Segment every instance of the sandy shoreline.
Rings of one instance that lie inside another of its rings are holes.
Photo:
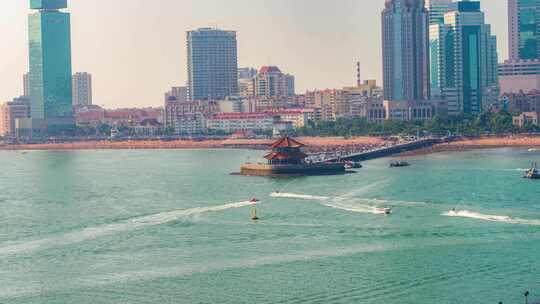
[[[406,152],[399,155],[402,156],[413,156],[447,152],[462,152],[474,150],[485,149],[508,148],[520,148],[529,149],[531,148],[540,149],[540,137],[536,136],[516,136],[514,137],[489,137],[473,139],[464,139],[450,143],[434,145],[434,146],[414,151]]]
[[[267,149],[275,140],[257,139],[229,139],[227,140],[209,140],[199,141],[187,140],[165,141],[87,141],[64,143],[22,144],[0,145],[0,150],[98,150],[111,149],[109,150],[146,149],[218,149],[222,148],[253,149]],[[382,138],[370,137],[356,137],[347,139],[336,137],[305,137],[297,139],[314,150],[347,148],[351,149],[358,146],[380,145],[386,143]]]
[[[31,150],[119,150],[138,149],[143,150],[160,149],[266,149],[274,140],[256,139],[229,139],[227,140],[212,140],[196,141],[188,140],[166,141],[87,141],[64,143],[26,144],[0,145],[0,150],[8,151]],[[399,156],[411,156],[445,152],[456,152],[482,149],[512,147],[521,148],[540,148],[540,137],[514,136],[516,137],[491,137],[472,139],[465,139],[446,144],[441,144],[419,150],[403,153]],[[351,138],[329,137],[305,137],[297,139],[309,147],[310,152],[328,150],[332,151],[353,150],[363,147],[374,147],[389,143],[382,138],[374,137],[357,137]]]

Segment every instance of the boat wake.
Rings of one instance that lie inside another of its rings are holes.
[[[386,205],[395,206],[399,205],[410,206],[423,206],[427,204],[424,202],[414,202],[393,200],[389,200],[374,198],[355,198],[348,195],[341,196],[333,198],[325,196],[319,196],[302,194],[286,193],[280,193],[276,192],[270,194],[270,197],[277,198],[285,198],[302,200],[311,201],[334,201],[338,202],[347,201],[357,201],[370,204],[371,205]]]
[[[321,196],[305,195],[301,194],[287,193],[283,193],[275,192],[270,194],[271,197],[276,198],[284,198],[297,199],[304,200],[319,201],[323,201],[331,199],[329,197]]]
[[[319,196],[299,194],[289,193],[273,193],[269,196],[276,198],[283,198],[296,199],[310,201],[319,201],[323,205],[335,209],[352,212],[358,213],[383,214],[387,214],[387,209],[369,205],[355,204],[350,203],[348,202],[356,200],[345,195],[340,197],[332,198],[324,196]],[[360,201],[369,202],[375,202],[379,204],[386,202],[381,200],[373,201],[368,199],[355,199]]]
[[[38,240],[7,245],[0,247],[0,256],[4,256],[25,253],[29,253],[44,249],[61,246],[65,246],[91,240],[124,232],[140,229],[147,227],[162,225],[168,223],[187,217],[200,215],[204,213],[210,213],[251,206],[253,202],[248,201],[208,207],[203,207],[160,213],[136,218],[123,222],[88,228],[58,236]]]
[[[522,168],[516,168],[514,169],[504,169],[504,171],[514,171],[525,172],[530,169]]]
[[[510,216],[490,215],[483,214],[476,212],[463,210],[461,211],[450,211],[443,214],[443,216],[454,217],[468,218],[486,221],[495,222],[500,222],[504,223],[521,225],[540,226],[540,220],[531,220],[509,217]]]
[[[357,213],[366,213],[378,215],[384,215],[388,212],[383,208],[381,208],[365,205],[348,204],[340,202],[327,202],[329,203],[324,203],[322,204],[326,206],[335,209],[347,211]]]

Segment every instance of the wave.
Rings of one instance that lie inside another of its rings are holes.
[[[284,193],[275,192],[270,194],[271,197],[278,198],[288,198],[295,199],[308,200],[323,201],[328,200],[331,198],[324,196],[304,195],[304,194]]]
[[[22,253],[29,253],[43,249],[74,244],[124,232],[135,230],[147,227],[162,225],[182,218],[199,215],[204,213],[217,212],[250,206],[252,202],[246,201],[217,206],[203,207],[165,212],[136,218],[123,222],[100,226],[92,227],[58,236],[43,239],[4,246],[0,247],[0,256],[12,255]]]
[[[443,216],[468,218],[486,221],[495,222],[501,222],[505,223],[523,225],[540,226],[540,220],[531,220],[509,217],[511,216],[493,215],[481,214],[481,213],[465,210],[460,211],[450,211],[443,214]]]

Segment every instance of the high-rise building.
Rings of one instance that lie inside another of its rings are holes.
[[[428,14],[423,0],[385,0],[385,8],[382,13],[383,59],[383,71],[385,99],[397,101],[428,99],[430,95],[429,80],[428,28]]]
[[[182,102],[186,102],[187,100],[187,87],[183,86],[181,87],[172,87],[171,90],[165,93],[165,104],[170,101]]]
[[[187,32],[188,84],[188,98],[191,100],[221,100],[228,96],[235,96],[238,92],[238,75],[237,52],[237,43],[236,32],[207,28]]]
[[[491,26],[485,22],[485,17],[480,8],[480,1],[461,1],[452,4],[452,9],[445,14],[445,20],[443,26],[432,25],[430,31],[430,46],[432,58],[438,58],[433,62],[437,65],[432,67],[432,90],[448,101],[448,111],[449,115],[472,114],[478,114],[492,104],[497,102],[499,91],[497,68],[498,60],[497,54],[496,37],[491,34]]]
[[[509,28],[509,46],[510,60],[525,60],[538,59],[540,51],[540,0],[508,0]]]
[[[278,67],[274,66],[265,66],[260,69],[258,73],[254,79],[254,90],[255,96],[260,97],[283,97],[290,96],[294,95],[294,76],[282,73]]]
[[[540,0],[508,0],[509,30],[509,59],[499,65],[499,77],[501,93],[518,93],[522,91],[526,93],[533,91],[540,90],[540,4]]]
[[[85,106],[92,105],[92,78],[91,74],[84,72],[80,72],[75,74],[72,78],[73,98],[73,106]]]
[[[70,14],[59,10],[67,8],[67,0],[30,0],[30,8],[37,11],[29,16],[29,63],[30,71],[29,75],[31,107],[31,115],[32,121],[39,121],[40,129],[46,128],[48,133],[58,133],[74,126],[72,103],[72,79],[71,54]]]
[[[239,68],[238,71],[238,78],[239,80],[244,79],[251,79],[256,76],[257,73],[257,69],[253,68]]]
[[[451,2],[452,4],[454,0],[425,0],[425,6],[428,12],[429,25],[440,24],[444,23],[444,17],[445,13],[449,11]]]
[[[29,73],[25,73],[23,76],[23,96],[30,96],[30,80]]]

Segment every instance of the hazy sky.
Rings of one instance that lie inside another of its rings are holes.
[[[296,75],[297,90],[335,88],[355,84],[355,61],[361,60],[364,78],[381,79],[380,13],[385,0],[69,0],[69,10],[72,14],[72,34],[73,72],[83,71],[93,73],[94,103],[108,107],[145,106],[160,106],[163,102],[163,94],[169,87],[184,85],[186,81],[186,60],[185,31],[201,27],[213,26],[238,32],[239,66],[259,67],[270,64],[279,66],[283,71]],[[27,50],[27,28],[28,0],[0,0],[0,102],[22,94],[22,74],[28,69]],[[482,5],[498,39],[500,61],[507,57],[507,31],[506,0],[482,0]]]

